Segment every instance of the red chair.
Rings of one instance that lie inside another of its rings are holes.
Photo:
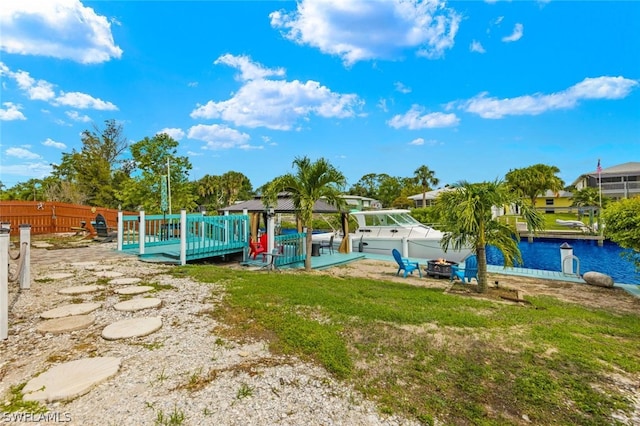
[[[267,236],[268,235],[264,234],[260,237],[260,241],[255,242],[251,241],[249,242],[250,248],[249,257],[251,257],[255,260],[257,255],[261,253],[266,253],[267,251]]]

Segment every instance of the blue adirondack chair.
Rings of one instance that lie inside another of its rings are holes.
[[[468,283],[471,283],[471,280],[474,279],[478,282],[477,272],[478,274],[478,264],[476,255],[473,255],[466,258],[463,269],[458,265],[451,265],[451,276],[450,280],[453,281],[456,277],[460,279],[463,284],[466,278]]]
[[[404,277],[406,278],[409,273],[413,274],[413,271],[417,270],[420,277],[422,277],[420,268],[418,262],[411,262],[407,259],[402,258],[401,254],[397,249],[393,249],[392,252],[394,258],[399,266],[398,270],[396,274],[397,276],[401,270],[404,270]]]

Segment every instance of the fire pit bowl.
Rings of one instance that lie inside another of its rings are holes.
[[[457,265],[458,263],[444,259],[435,259],[427,261],[427,267],[426,272],[428,276],[436,277],[439,278],[443,277],[448,278],[451,276],[451,265]]]

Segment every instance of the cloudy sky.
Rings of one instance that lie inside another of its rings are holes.
[[[6,186],[46,176],[65,152],[81,148],[80,133],[111,118],[121,123],[131,143],[164,131],[180,142],[179,152],[193,162],[192,179],[233,170],[246,174],[255,188],[288,171],[295,156],[324,157],[344,173],[351,185],[370,172],[407,178],[423,163],[434,171],[442,184],[465,180],[473,182],[501,178],[511,169],[542,163],[559,166],[562,178],[570,185],[580,174],[594,171],[599,157],[604,168],[640,158],[640,2],[500,1],[379,0],[221,1],[151,1],[4,0],[0,12],[0,181]]]

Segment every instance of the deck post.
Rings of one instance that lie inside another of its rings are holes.
[[[122,251],[123,247],[124,224],[123,221],[123,213],[121,209],[119,209],[117,216],[117,231],[118,235],[117,238],[117,251]]]
[[[139,254],[141,255],[145,254],[146,227],[145,212],[144,210],[141,210],[139,216],[139,223],[138,232],[139,240],[138,238],[139,244]]]
[[[9,244],[10,240],[9,229],[1,228],[0,231],[0,265],[3,265],[0,269],[0,340],[6,340],[8,337],[8,268],[4,266],[9,264]]]
[[[186,265],[187,236],[187,217],[185,209],[181,209],[180,212],[180,265]]]
[[[267,215],[267,222],[266,226],[267,232],[267,253],[271,253],[275,247],[275,240],[274,236],[275,230],[275,223],[274,216],[275,218],[274,208],[269,208]]]
[[[402,252],[402,256],[406,258],[410,257],[409,256],[408,249],[408,240],[406,237],[402,237],[402,248],[401,246]]]
[[[22,271],[20,272],[19,281],[20,289],[25,290],[30,289],[30,284],[31,278],[30,271],[31,273],[30,262],[30,249],[31,243],[30,239],[31,229],[31,224],[19,224],[20,240],[20,246],[21,252],[23,245],[25,248]]]
[[[243,242],[246,242],[250,240],[250,234],[249,225],[248,227],[249,221],[247,220],[243,220],[243,230],[242,228],[243,236]],[[248,259],[248,252],[247,250],[243,250],[243,262],[246,262]],[[244,208],[242,212],[243,216],[248,216],[248,209]]]

